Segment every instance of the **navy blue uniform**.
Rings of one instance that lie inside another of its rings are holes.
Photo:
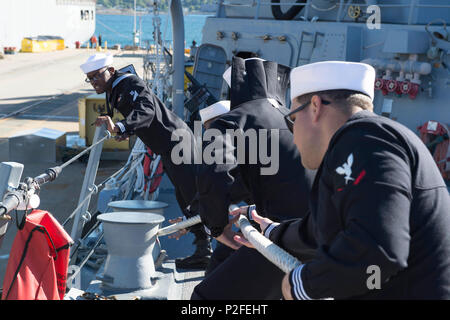
[[[209,145],[221,146],[219,153],[224,153],[224,164],[202,164],[198,169],[199,210],[203,222],[210,229],[212,236],[217,237],[223,232],[223,228],[228,224],[228,209],[233,194],[232,189],[236,180],[241,178],[252,198],[260,215],[279,221],[289,218],[304,216],[308,209],[308,198],[315,172],[303,168],[298,150],[294,144],[292,133],[287,129],[283,116],[290,111],[284,107],[286,90],[288,86],[290,69],[274,62],[253,60],[247,61],[233,57],[232,87],[230,92],[231,104],[230,111],[211,123],[210,129],[217,130],[220,134]],[[230,140],[227,131],[248,133],[250,130],[256,134],[256,140],[245,138],[244,154],[246,158],[239,159],[239,144]],[[263,163],[259,153],[263,145],[271,156],[277,153],[277,164]],[[271,150],[273,138],[278,140],[278,150]],[[275,172],[268,174],[263,171],[272,165]],[[267,99],[274,99],[277,103],[277,108]],[[297,192],[297,197],[291,197],[289,192]],[[260,133],[265,130],[267,139]]]
[[[278,221],[296,217],[302,217],[307,213],[309,192],[315,173],[302,168],[299,152],[293,142],[293,137],[284,120],[284,115],[289,111],[284,107],[290,69],[274,62],[253,60],[248,61],[238,58],[233,58],[232,85],[230,93],[231,110],[213,122],[210,129],[215,129],[220,133],[210,145],[221,146],[216,154],[224,154],[227,161],[222,164],[204,164],[199,167],[198,181],[199,199],[199,212],[204,223],[215,237],[219,236],[228,222],[228,208],[233,199],[233,188],[240,178],[249,192],[259,214]],[[226,259],[221,263],[210,267],[205,278],[194,290],[192,299],[280,299],[282,272],[255,250],[242,247],[234,252],[219,245],[212,256],[220,255],[217,260]],[[245,134],[252,130],[256,133],[256,141],[245,139],[245,158],[239,160],[239,145],[227,137],[227,129],[233,132],[240,131]],[[265,148],[277,164],[264,163],[257,153],[261,148]],[[277,139],[279,150],[271,150],[272,139]],[[265,174],[272,164],[275,174]],[[265,129],[267,133],[267,139],[259,133]],[[258,159],[252,162],[252,156]]]
[[[111,106],[119,111],[125,119],[116,123],[123,133],[131,135],[136,134],[146,146],[161,157],[165,171],[175,188],[177,201],[184,214],[189,217],[195,214],[186,209],[192,202],[197,192],[196,181],[196,168],[194,164],[195,142],[194,136],[191,130],[184,121],[167,108],[147,86],[145,82],[135,75],[116,72],[112,78],[111,90],[107,93],[107,98]],[[190,148],[185,148],[190,154],[191,163],[174,164],[171,158],[172,149],[185,138],[190,139]],[[198,226],[199,232],[206,238],[204,231]],[[176,130],[181,130],[185,134],[180,136]],[[180,141],[172,137],[181,137]]]
[[[450,198],[444,181],[435,163],[426,147],[413,132],[396,122],[368,111],[361,111],[352,116],[334,135],[316,176],[311,194],[310,213],[303,219],[283,223],[270,232],[270,239],[307,263],[290,273],[293,296],[300,299],[331,297],[337,299],[450,299]],[[372,276],[377,275],[377,267],[379,271],[380,289],[374,288],[376,281]]]

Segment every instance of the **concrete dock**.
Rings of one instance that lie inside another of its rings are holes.
[[[62,51],[43,53],[19,53],[15,55],[5,55],[5,58],[0,60],[0,69],[2,73],[0,80],[0,161],[11,161],[8,149],[8,138],[25,130],[36,128],[48,128],[63,131],[69,134],[77,134],[79,129],[78,120],[78,98],[95,93],[90,84],[84,82],[85,76],[79,67],[96,50],[80,49],[66,49]],[[40,209],[49,210],[61,224],[70,215],[77,205],[86,167],[86,163],[76,162],[64,169],[58,180],[43,186],[40,194],[41,202]],[[162,248],[167,251],[169,264],[176,258],[190,255],[195,249],[192,244],[193,236],[189,234],[178,240],[160,237]],[[182,215],[175,198],[173,186],[164,175],[158,200],[169,203],[165,213],[166,220],[161,226],[169,225],[168,220]],[[114,55],[114,67],[120,68],[133,63],[138,75],[143,76],[143,52],[118,51],[110,50]],[[17,230],[14,213],[0,251],[0,285],[2,285],[9,252]],[[186,272],[177,269],[177,283],[182,285],[182,292],[176,298],[188,299],[194,285],[202,280],[203,272]],[[31,154],[30,159],[26,162],[22,179],[29,176],[34,177],[44,172],[48,168],[62,163],[39,163],[34,161]],[[97,175],[96,183],[103,181],[122,166],[125,161],[101,161]],[[90,203],[89,212],[96,212],[96,197],[94,196]],[[15,116],[3,119],[1,118],[23,108],[27,110]],[[68,223],[65,229],[70,233],[73,223]]]
[[[6,139],[26,129],[39,128],[44,127],[69,132],[78,132],[78,113],[77,104],[80,97],[95,93],[90,84],[85,82],[85,76],[79,67],[90,55],[95,53],[95,50],[79,49],[68,49],[61,51],[42,53],[19,53],[15,55],[5,55],[5,59],[0,60],[0,69],[3,75],[0,79],[0,143],[5,143]],[[129,64],[133,64],[138,74],[143,75],[142,59],[141,54],[134,55],[128,52],[111,50],[110,52],[115,55],[114,66],[120,68]],[[4,116],[21,109],[27,110],[14,118],[1,119]],[[0,161],[4,161],[9,158],[2,146],[0,154]]]

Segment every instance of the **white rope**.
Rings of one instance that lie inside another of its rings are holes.
[[[135,158],[133,160],[136,164],[134,167],[135,172],[136,176],[136,181],[134,185],[134,190],[138,193],[140,193],[144,191],[145,183],[145,179],[143,166],[142,164],[147,150],[144,143],[138,138],[135,144],[131,153],[131,156]]]
[[[147,151],[144,143],[138,138],[137,139],[133,148],[124,167],[127,167],[127,165],[130,165],[127,171],[124,170],[119,176],[121,176],[120,178],[116,178],[114,182],[116,185],[120,186],[121,190],[126,190],[131,187],[130,183],[132,182],[131,176],[136,175],[136,180],[134,184],[134,191],[140,193],[144,190],[145,182],[145,178],[142,163],[144,158]]]
[[[201,219],[199,214],[195,216],[180,222],[161,229],[158,232],[158,236],[161,236],[170,234],[182,229],[184,229],[196,224],[201,223]]]
[[[257,230],[252,226],[248,220],[244,215],[240,215],[238,222],[242,232],[244,235],[255,248],[259,252],[265,257],[279,268],[286,273],[288,273],[297,267],[301,265],[300,261],[278,246],[264,236]]]
[[[257,230],[253,227],[245,216],[241,215],[239,218],[238,223],[244,235],[255,248],[257,250],[265,257],[279,268],[286,273],[288,273],[297,267],[301,265],[301,262],[296,258],[275,244],[264,236]],[[158,232],[158,236],[164,236],[186,228],[196,224],[201,223],[200,215],[196,215],[196,216],[161,229]]]
[[[158,235],[161,236],[170,234],[182,229],[187,228],[196,224],[202,223],[200,215],[197,215],[192,217],[175,224],[169,226],[161,229],[158,231]],[[232,203],[229,207],[229,211],[239,208],[237,205],[233,204]]]
[[[106,140],[112,138],[111,133],[110,135],[109,131],[106,131],[106,135],[101,139],[93,144],[92,145],[73,157],[64,163],[59,166],[62,169],[69,165],[96,146]]]

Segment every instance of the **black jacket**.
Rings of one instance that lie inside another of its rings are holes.
[[[450,299],[450,198],[445,184],[433,159],[425,146],[414,133],[399,123],[366,111],[360,111],[353,116],[334,135],[315,178],[310,201],[311,212],[303,219],[283,223],[270,233],[270,239],[302,260],[308,260],[300,273],[304,291],[310,298],[361,299]],[[375,272],[368,266],[378,266],[381,273],[381,289],[368,289],[367,279]]]
[[[125,119],[119,122],[125,129],[125,133],[130,134],[136,134],[152,151],[161,156],[165,171],[175,188],[177,200],[183,212],[194,198],[197,191],[195,179],[196,179],[196,168],[193,160],[195,151],[195,140],[192,132],[185,122],[167,108],[147,86],[143,80],[134,75],[116,72],[111,81],[111,88],[106,95],[110,105],[121,113]],[[171,153],[175,146],[180,143],[184,139],[190,139],[190,148],[184,149],[187,150],[186,156],[190,157],[191,162],[176,164],[171,160]],[[172,138],[177,136],[177,140]],[[178,131],[183,134],[177,134]]]
[[[253,60],[247,61],[233,57],[232,66],[231,110],[213,122],[210,128],[218,133],[210,144],[206,145],[203,154],[215,148],[213,154],[225,159],[223,164],[202,162],[197,179],[199,194],[199,212],[203,221],[214,237],[220,235],[228,222],[228,207],[232,201],[232,189],[237,177],[241,176],[243,181],[253,200],[259,214],[280,221],[288,218],[305,216],[308,206],[307,201],[314,174],[310,172],[305,172],[291,133],[287,128],[283,117],[288,111],[284,106],[286,89],[287,89],[290,69],[274,62]],[[227,130],[249,133],[253,130],[255,139],[245,138],[244,157],[239,156],[237,141],[231,141]],[[257,155],[261,149],[269,150],[268,155],[272,156],[272,164]],[[278,110],[266,98],[275,99],[280,106]],[[279,150],[271,150],[271,142],[279,142]],[[265,133],[268,138],[264,138]]]

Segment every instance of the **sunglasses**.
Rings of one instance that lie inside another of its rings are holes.
[[[292,120],[291,116],[296,113],[303,110],[304,109],[311,103],[311,100],[301,105],[297,108],[290,112],[286,115],[284,117],[286,124],[291,133],[293,133],[294,122],[295,120],[296,119]],[[327,105],[329,105],[331,102],[325,100],[321,100],[322,104]]]
[[[87,77],[85,80],[85,82],[90,83],[96,82],[96,81],[100,80],[100,78],[108,69],[107,67],[105,70],[101,72],[97,71],[92,77]]]

